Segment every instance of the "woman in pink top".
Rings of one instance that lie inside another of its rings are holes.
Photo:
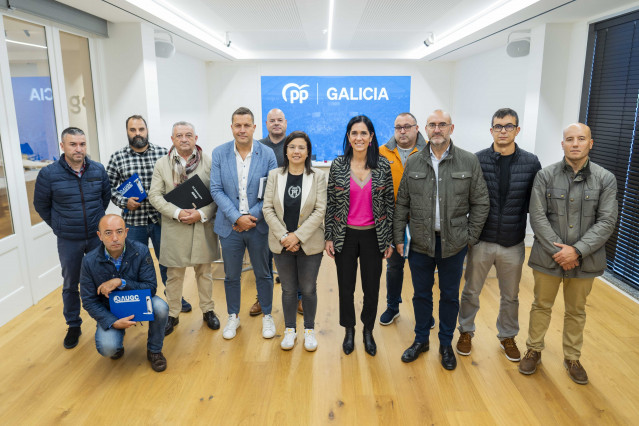
[[[333,160],[329,174],[327,192],[327,208],[325,222],[325,249],[328,255],[336,260],[340,303],[340,325],[346,328],[343,346],[344,353],[349,354],[354,350],[355,317],[354,298],[358,257],[360,264],[360,272],[364,297],[361,319],[364,326],[363,334],[366,353],[375,356],[377,347],[372,334],[376,317],[383,258],[388,258],[392,252],[392,224],[394,205],[393,182],[388,160],[380,155],[373,124],[367,116],[355,116],[349,121],[344,139],[344,155]]]

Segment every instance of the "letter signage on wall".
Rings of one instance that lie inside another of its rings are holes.
[[[262,114],[264,121],[269,110],[279,107],[284,113],[288,122],[287,133],[297,130],[305,131],[310,136],[313,146],[313,153],[316,161],[330,161],[342,154],[343,141],[348,121],[354,116],[362,114],[368,116],[374,124],[379,145],[384,145],[394,133],[394,119],[399,113],[410,111],[410,76],[319,76],[261,76]],[[268,133],[262,122],[264,137]]]

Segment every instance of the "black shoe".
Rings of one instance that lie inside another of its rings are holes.
[[[457,364],[456,359],[452,345],[444,346],[440,346],[439,351],[441,355],[441,363],[444,368],[448,370],[454,370]]]
[[[406,349],[401,357],[401,360],[406,363],[413,362],[418,358],[420,353],[425,352],[429,350],[429,342],[423,343],[419,342],[415,342],[407,349]]]
[[[174,331],[174,327],[179,323],[179,318],[168,316],[167,323],[165,327],[165,336],[167,336],[170,334]]]
[[[64,347],[67,349],[72,349],[78,345],[79,337],[82,333],[81,331],[81,327],[69,327],[66,335],[64,339]]]
[[[190,303],[188,302],[183,298],[182,297],[181,304],[182,302],[181,312],[186,313],[192,311],[192,307]]]
[[[120,359],[123,355],[124,353],[124,349],[123,347],[119,349],[118,349],[115,354],[110,357],[111,359],[116,360]]]
[[[212,310],[203,314],[203,318],[207,325],[210,329],[216,330],[220,328],[220,322],[218,318],[213,310]]]
[[[375,341],[373,337],[372,330],[367,330],[369,329],[364,328],[363,333],[363,339],[365,347],[365,350],[369,355],[374,356],[376,355],[377,346]]]
[[[153,370],[157,372],[161,372],[167,369],[167,362],[165,358],[162,353],[163,352],[153,353],[147,350],[147,358],[149,361]]]
[[[354,327],[346,327],[345,331],[345,335],[343,343],[343,350],[346,355],[348,355],[352,353],[354,349],[354,337],[355,331]]]

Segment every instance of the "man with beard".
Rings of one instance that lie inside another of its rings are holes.
[[[160,259],[160,246],[161,236],[160,213],[152,206],[147,198],[139,202],[137,197],[126,198],[116,189],[136,172],[147,194],[150,188],[154,167],[157,160],[168,154],[167,149],[149,142],[147,125],[145,119],[140,115],[133,115],[126,120],[126,128],[129,145],[113,153],[107,167],[107,172],[111,185],[111,200],[117,206],[123,209],[122,216],[128,229],[128,238],[148,246],[148,240],[151,239],[157,259]],[[167,276],[167,268],[160,264],[159,268],[163,284],[166,286]],[[183,298],[181,312],[190,312],[193,307]]]

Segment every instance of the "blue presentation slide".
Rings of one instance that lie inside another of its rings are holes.
[[[28,155],[31,160],[59,160],[59,151],[58,138],[56,130],[55,117],[50,77],[11,77],[18,126],[18,130],[22,153]]]
[[[356,115],[367,115],[371,120],[375,128],[379,145],[384,145],[394,133],[394,119],[400,113],[410,111],[410,98],[411,76],[261,76],[262,114],[265,122],[268,111],[275,108],[283,110],[287,120],[287,133],[297,130],[305,131],[311,139],[315,161],[331,161],[338,156],[343,154],[343,143],[348,121]],[[263,135],[267,133],[263,123]]]

